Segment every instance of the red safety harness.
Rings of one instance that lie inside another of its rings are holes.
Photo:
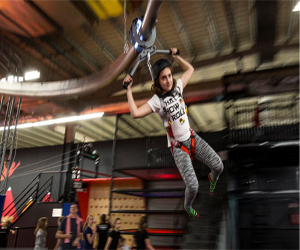
[[[171,139],[171,144],[172,154],[173,152],[173,148],[174,146],[178,148],[179,148],[185,152],[190,156],[191,160],[192,161],[194,157],[195,153],[195,135],[194,131],[190,128],[190,137],[191,141],[190,152],[187,147],[184,146],[181,142],[177,141],[174,144]],[[167,131],[171,138],[173,138],[175,140],[172,130],[171,126],[170,124],[167,128]]]

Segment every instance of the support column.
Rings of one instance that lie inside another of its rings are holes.
[[[118,131],[118,124],[120,116],[119,114],[117,115],[116,116],[115,125],[115,129],[113,142],[112,153],[112,161],[111,165],[112,171],[111,177],[112,176],[110,184],[110,195],[109,202],[110,200],[109,209],[109,216],[111,213],[112,208],[113,194],[112,192],[113,188],[113,182],[115,175],[116,156],[116,147]]]
[[[63,198],[64,202],[73,202],[75,199],[75,193],[73,189],[72,170],[72,169],[75,165],[76,155],[76,145],[74,144],[75,134],[75,124],[73,123],[67,123],[66,125],[64,142],[63,149],[62,163],[61,167],[61,171],[67,171],[66,175],[61,175],[60,180],[60,194],[63,194]]]

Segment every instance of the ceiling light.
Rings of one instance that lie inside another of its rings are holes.
[[[95,118],[99,118],[103,116],[104,112],[99,112],[101,113],[95,113],[89,114],[78,116],[78,120],[83,120]]]
[[[11,76],[8,76],[7,80],[8,78],[8,82],[12,83],[14,79],[14,76],[10,75]]]
[[[292,11],[294,12],[299,11],[300,11],[300,0],[296,5]]]
[[[52,119],[53,120],[48,120],[36,122],[32,123],[32,127],[36,127],[41,126],[50,125],[54,124],[54,120]]]
[[[25,124],[21,124],[17,125],[18,130],[19,129],[24,128],[28,128],[33,126],[33,123],[23,123]],[[11,129],[15,127],[16,126],[11,126]]]
[[[94,113],[76,116],[72,116],[55,119],[41,121],[30,123],[25,123],[17,125],[18,130],[19,129],[32,127],[36,127],[49,125],[56,124],[72,122],[80,120],[85,120],[89,119],[98,118],[102,117],[104,114],[104,112],[100,112],[98,113]],[[0,127],[0,131],[4,131],[4,127]],[[13,125],[9,128],[14,129],[15,126]],[[6,131],[7,129],[9,127],[6,127]]]
[[[28,80],[36,79],[40,77],[40,72],[36,70],[34,71],[26,72],[25,74],[25,78],[26,82]]]
[[[54,122],[55,124],[64,123],[70,122],[77,121],[78,117],[79,116],[70,116],[72,117],[67,117],[55,119]]]

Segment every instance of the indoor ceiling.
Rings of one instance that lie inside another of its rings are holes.
[[[203,132],[212,131],[220,131],[226,127],[222,119],[224,102],[214,102],[223,94],[224,76],[247,75],[265,70],[287,69],[286,77],[290,75],[299,79],[299,12],[291,12],[297,2],[293,0],[261,1],[248,0],[244,1],[194,1],[163,1],[157,17],[155,46],[159,49],[179,48],[182,56],[194,65],[195,72],[186,91],[190,106],[189,111],[191,125],[195,130]],[[1,34],[0,79],[9,75],[23,75],[26,70],[37,69],[41,72],[40,82],[51,82],[86,77],[109,67],[124,51],[125,44],[130,44],[129,30],[133,19],[144,15],[149,1],[121,1],[117,0],[101,1],[36,1],[26,0],[10,1],[2,0],[0,4],[0,30]],[[133,120],[129,117],[125,90],[122,90],[122,80],[125,74],[121,74],[115,81],[86,96],[74,96],[67,99],[23,98],[19,123],[42,120],[76,114],[102,111],[106,113],[102,118],[77,122],[75,138],[75,142],[113,140],[115,114],[122,113],[119,123],[118,139],[164,135],[165,131],[156,113],[144,119]],[[65,129],[65,124],[23,129],[18,132],[18,148],[63,144]],[[141,63],[134,77],[134,95],[139,105],[151,97],[151,78],[146,63]],[[180,76],[180,70],[174,62],[175,78]],[[162,55],[156,55],[151,58],[152,63]],[[277,75],[273,72],[269,78],[276,79]],[[127,10],[124,16],[124,3]],[[257,78],[264,78],[262,73]],[[211,102],[203,104],[197,102]]]

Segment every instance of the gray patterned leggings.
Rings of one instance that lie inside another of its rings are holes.
[[[188,210],[193,202],[197,194],[199,186],[197,178],[189,155],[181,149],[174,146],[173,149],[173,156],[177,167],[184,181],[186,186],[185,195],[185,206]],[[211,169],[211,176],[213,180],[217,180],[222,172],[224,167],[222,161],[215,151],[200,137],[195,133],[195,158],[206,165]],[[191,138],[181,143],[190,151]]]

